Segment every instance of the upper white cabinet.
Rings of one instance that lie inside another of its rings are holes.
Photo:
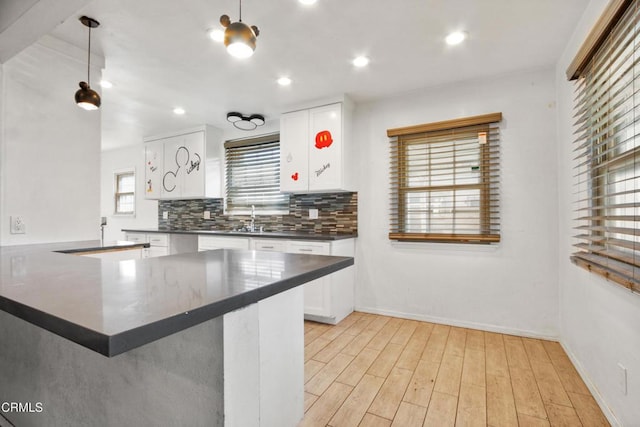
[[[348,174],[345,168],[346,161],[345,136],[348,126],[349,108],[343,101],[327,105],[285,113],[281,117],[280,134],[281,167],[280,188],[282,192],[312,192],[353,190],[349,186]]]
[[[145,194],[148,199],[182,199],[189,198],[222,197],[223,180],[222,171],[223,155],[221,135],[220,131],[210,126],[205,126],[198,128],[174,134],[145,139]]]

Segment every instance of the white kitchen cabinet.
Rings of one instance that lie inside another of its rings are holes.
[[[355,286],[354,267],[352,266],[304,284],[304,311],[305,319],[332,324],[338,323],[354,310],[355,300]],[[287,248],[286,252],[293,253],[324,255],[347,256],[353,257],[355,250],[353,238],[328,242],[292,240],[287,242]]]
[[[275,252],[286,252],[286,241],[273,239],[257,239],[251,238],[251,249],[254,250],[266,251]]]
[[[338,102],[322,106],[285,113],[281,117],[280,142],[281,162],[280,191],[285,192],[304,192],[347,191],[351,190],[351,173],[345,169],[346,158],[348,151],[345,146],[347,130],[349,126],[350,108],[347,102]]]
[[[309,178],[308,174],[309,168],[308,158],[309,154],[309,143],[308,145],[309,129],[308,123],[309,117],[309,110],[302,110],[289,113],[283,114],[280,120],[280,150],[281,156],[280,175],[280,190],[283,192],[304,192],[308,191],[309,185]]]
[[[177,199],[215,197],[222,197],[223,185],[223,177],[222,173],[223,155],[221,132],[210,125],[169,135],[145,138],[145,194],[148,199]]]
[[[164,150],[162,141],[158,142],[153,142],[145,145],[145,198],[150,199],[157,199],[161,197],[162,193],[162,177],[164,157]]]
[[[149,243],[150,247],[142,249],[142,258],[148,258],[169,255],[170,251],[169,247],[170,241],[170,237],[168,234],[148,233],[143,233],[127,232],[125,235],[125,240],[138,243]]]
[[[248,250],[250,247],[250,239],[245,237],[208,236],[198,236],[198,250],[203,251],[217,249],[241,249]]]

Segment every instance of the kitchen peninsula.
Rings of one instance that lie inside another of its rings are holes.
[[[4,415],[14,424],[22,426],[51,425],[153,425],[280,426],[295,425],[303,415],[303,301],[301,284],[353,265],[353,258],[224,249],[180,254],[154,258],[115,261],[76,256],[55,251],[72,249],[73,244],[0,247],[0,376],[0,395],[4,401],[42,403],[42,413],[9,413]]]

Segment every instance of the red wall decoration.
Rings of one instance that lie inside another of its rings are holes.
[[[315,139],[315,147],[318,149],[326,148],[330,146],[333,142],[332,136],[329,130],[324,130],[317,133]]]

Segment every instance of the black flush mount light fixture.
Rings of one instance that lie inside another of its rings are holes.
[[[227,121],[231,122],[236,128],[241,130],[250,131],[255,129],[259,126],[264,125],[265,119],[263,115],[257,114],[253,114],[248,116],[242,114],[238,112],[228,112],[227,115]]]
[[[80,89],[75,94],[75,100],[78,106],[86,110],[95,110],[99,108],[101,104],[101,99],[97,92],[96,92],[90,88],[90,66],[91,44],[91,29],[96,28],[100,25],[99,22],[92,18],[85,16],[79,18],[81,23],[89,28],[88,47],[87,82],[82,81],[79,83]]]
[[[253,55],[256,47],[256,39],[259,34],[259,30],[255,25],[250,27],[242,22],[242,0],[239,0],[240,7],[239,14],[239,21],[231,23],[229,16],[225,14],[220,17],[220,23],[225,28],[224,37],[224,43],[229,54],[237,58],[247,58]]]

